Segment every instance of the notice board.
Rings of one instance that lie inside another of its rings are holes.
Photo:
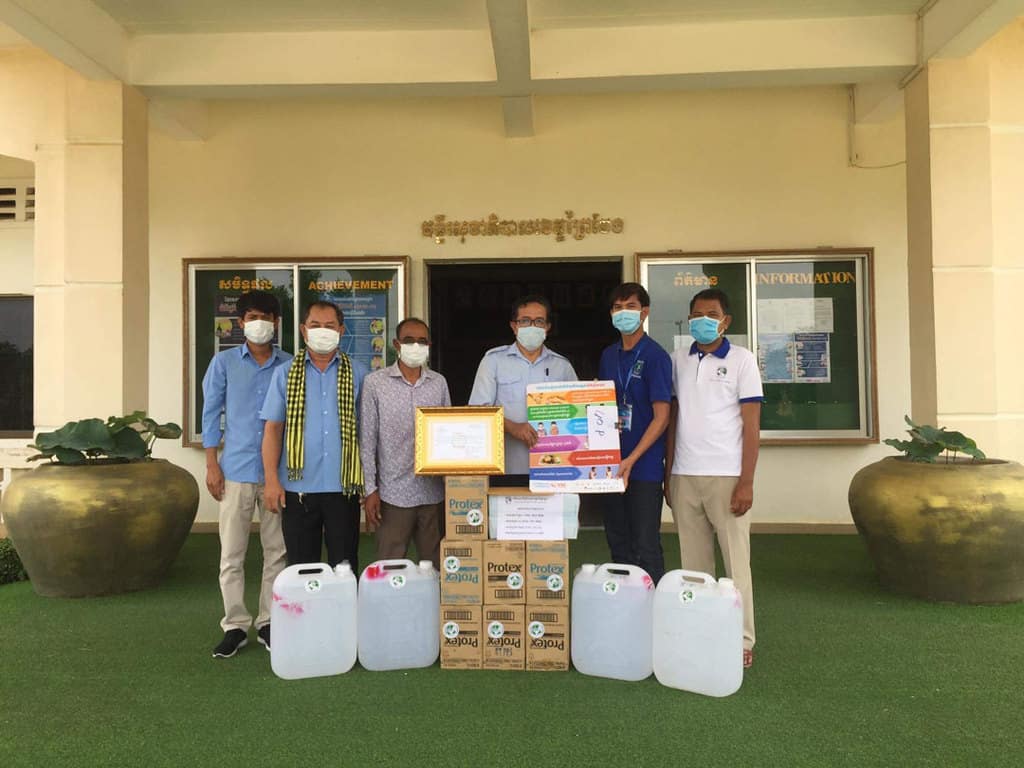
[[[246,343],[237,321],[237,303],[240,296],[251,289],[273,292],[281,302],[282,314],[273,342],[294,355],[302,347],[299,327],[304,306],[317,299],[338,303],[346,318],[340,349],[373,371],[394,363],[395,353],[390,343],[398,323],[408,315],[407,277],[409,257],[369,257],[333,258],[326,257],[295,260],[272,258],[248,259],[187,259],[183,261],[184,331],[184,445],[202,447],[202,379],[215,353]]]
[[[732,321],[727,336],[731,342],[751,350],[758,359],[765,395],[761,416],[762,443],[815,442],[855,443],[877,442],[876,390],[872,304],[872,248],[827,249],[684,253],[678,252],[637,254],[637,274],[652,298],[647,332],[669,352],[687,353],[693,341],[688,332],[689,299],[705,288],[719,288],[729,296]]]

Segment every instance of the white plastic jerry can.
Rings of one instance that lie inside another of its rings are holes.
[[[665,574],[658,584],[654,601],[653,646],[653,667],[655,676],[663,685],[715,697],[723,697],[735,693],[742,685],[743,615],[741,596],[731,579],[724,578],[717,581],[709,574],[683,570],[674,570]]]
[[[650,576],[638,566],[617,564],[584,564],[573,581],[571,611],[571,653],[573,665],[582,674],[638,682],[649,677],[652,671],[652,632],[654,585]]]
[[[348,562],[343,562],[333,571],[328,564],[298,564],[286,568],[275,578],[272,594],[271,621],[273,634],[271,646],[271,666],[274,673],[285,680],[342,674],[350,670],[355,663],[357,654],[357,580]]]
[[[439,612],[440,596],[439,575],[430,561],[424,560],[417,565],[406,559],[376,561],[365,568],[360,578],[358,602],[359,612],[358,654],[361,665],[368,670],[379,671],[425,667],[434,664],[439,654]]]

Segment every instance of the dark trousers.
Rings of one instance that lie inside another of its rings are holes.
[[[282,519],[282,531],[289,565],[321,562],[323,542],[327,544],[327,562],[332,568],[341,562],[348,560],[355,574],[359,575],[358,560],[360,509],[358,496],[349,496],[339,492],[329,493],[299,493],[286,492],[285,506]]]
[[[664,574],[665,570],[660,534],[663,493],[663,484],[657,481],[640,481],[631,479],[624,494],[603,494],[604,506],[604,526],[612,560],[616,563],[635,565],[644,569],[656,584]]]

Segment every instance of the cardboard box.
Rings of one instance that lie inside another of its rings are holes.
[[[440,576],[440,601],[442,605],[483,605],[483,541],[467,539],[455,540],[447,538],[441,541],[440,554],[441,571]]]
[[[570,651],[570,614],[568,605],[546,605],[528,606],[526,610],[525,626],[526,636],[526,670],[531,671],[567,671],[569,667]]]
[[[540,604],[569,605],[569,558],[568,541],[526,541],[527,568],[526,573],[526,604]]]
[[[447,476],[445,480],[445,536],[454,539],[486,539],[488,533],[487,498],[488,476]]]
[[[524,625],[525,605],[503,605],[489,606],[485,605],[483,611],[482,632],[484,636],[483,669],[523,670],[525,666],[525,640]]]
[[[489,540],[484,542],[484,605],[517,604],[523,606],[526,602],[525,576],[526,566],[526,550],[524,541],[497,541]]]
[[[449,606],[442,605],[440,609],[440,660],[442,669],[481,669],[483,654],[483,639],[481,629],[482,606],[477,605]]]

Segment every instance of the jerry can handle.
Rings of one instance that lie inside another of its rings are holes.
[[[393,571],[407,569],[413,569],[417,566],[413,561],[406,559],[382,559],[369,564],[367,568],[377,566],[383,571]]]
[[[682,569],[679,573],[681,582],[700,583],[709,586],[713,586],[717,583],[715,578],[710,574],[703,572]]]
[[[638,566],[626,564],[609,563],[605,563],[598,566],[597,573],[603,575],[612,575],[621,576],[625,575],[644,576],[649,576],[646,571]]]

